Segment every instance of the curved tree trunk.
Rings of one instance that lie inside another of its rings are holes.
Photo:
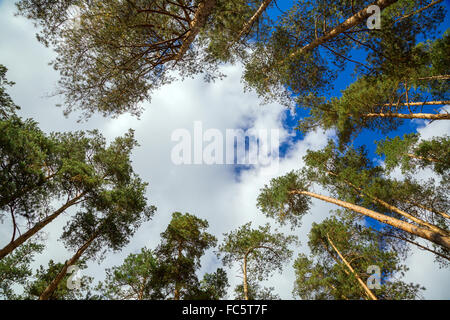
[[[56,218],[68,208],[75,204],[79,200],[86,194],[84,192],[76,197],[65,203],[62,207],[57,210],[51,215],[47,217],[43,220],[37,223],[30,229],[13,241],[0,250],[0,261],[4,257],[9,254],[19,246],[29,239],[31,237],[41,230]]]
[[[373,300],[378,300],[377,298],[367,286],[361,279],[358,274],[351,266],[334,244],[330,238],[328,234],[327,233],[327,238],[330,244],[339,256],[346,266],[353,274],[367,295]]]
[[[55,278],[40,295],[39,300],[48,300],[56,289],[58,285],[67,273],[68,267],[76,263],[78,260],[90,245],[96,238],[99,234],[98,230],[93,235],[80,249],[79,248],[73,257],[70,260],[66,261],[62,269]]]
[[[307,191],[294,190],[290,192],[293,194],[300,194],[305,195],[334,204],[343,207],[372,218],[376,220],[402,230],[420,237],[442,246],[450,250],[450,236],[444,236],[437,233],[433,231],[418,227],[411,224],[383,214],[374,211],[354,204],[326,196],[325,196]]]

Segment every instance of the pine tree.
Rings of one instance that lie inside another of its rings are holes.
[[[70,0],[59,1],[49,0],[20,0],[18,4],[19,13],[32,20],[41,27],[38,39],[46,45],[52,45],[58,55],[52,65],[61,72],[60,91],[66,98],[66,114],[75,108],[82,108],[86,117],[94,112],[115,116],[128,111],[138,116],[142,111],[140,102],[149,99],[152,91],[173,80],[167,71],[174,70],[178,71],[184,76],[190,76],[203,72],[207,73],[208,79],[217,77],[216,67],[223,57],[229,56],[230,49],[236,51],[242,37],[253,30],[257,22],[271,1],[206,0],[198,1],[183,0],[177,1],[160,0],[154,1],[130,0],[126,1]]]
[[[393,300],[418,298],[422,288],[418,285],[404,283],[398,278],[409,269],[401,263],[401,258],[398,253],[387,245],[383,238],[376,232],[360,226],[342,222],[333,217],[325,220],[319,224],[314,223],[309,234],[309,246],[311,253],[309,257],[301,253],[293,265],[297,276],[295,283],[294,294],[299,296],[303,299],[342,299],[346,300],[363,299],[371,300],[386,299]],[[369,278],[378,276],[371,274],[371,268],[379,272],[379,278],[373,280]]]
[[[199,287],[199,283],[196,272],[200,267],[200,259],[208,249],[216,245],[217,239],[211,234],[205,231],[209,226],[208,222],[188,213],[183,214],[179,212],[173,212],[171,220],[167,228],[161,235],[161,242],[156,249],[155,253],[160,263],[159,273],[159,278],[162,284],[164,297],[170,296],[175,300],[179,300],[191,294],[193,289]]]
[[[110,269],[106,269],[106,280],[98,284],[97,289],[103,298],[110,300],[147,300],[155,298],[154,282],[156,282],[155,275],[155,271],[158,266],[158,262],[152,251],[146,248],[142,248],[140,253],[127,255],[122,265]]]
[[[310,151],[305,158],[307,166],[303,170],[296,172],[291,172],[284,176],[272,180],[269,186],[265,186],[258,198],[258,206],[266,216],[277,218],[283,224],[289,219],[294,227],[298,225],[302,217],[309,209],[311,198],[318,199],[339,206],[347,211],[356,213],[360,217],[365,216],[376,220],[387,226],[414,236],[420,237],[440,246],[447,257],[450,246],[450,236],[448,222],[441,220],[437,223],[425,213],[418,210],[407,212],[406,208],[410,208],[409,204],[404,204],[401,197],[396,198],[398,187],[405,183],[386,178],[381,167],[373,166],[367,158],[364,152],[357,152],[351,149],[345,155],[340,155],[332,141],[326,149],[316,152]],[[331,196],[316,193],[309,191],[314,183],[321,185],[331,192]]]
[[[236,230],[226,234],[223,242],[218,249],[218,256],[221,256],[225,266],[232,267],[237,263],[241,264],[243,279],[243,296],[245,300],[250,300],[249,287],[249,281],[262,281],[268,278],[273,271],[278,269],[281,273],[284,264],[292,255],[292,251],[287,247],[291,244],[296,242],[296,236],[286,236],[282,233],[276,231],[271,234],[270,225],[261,226],[257,229],[251,229],[251,223],[247,223]]]
[[[44,245],[38,243],[28,242],[21,246],[11,255],[0,261],[0,298],[8,300],[14,300],[19,298],[12,286],[22,285],[23,287],[27,282],[28,278],[33,274],[29,264],[34,260],[34,255],[42,252],[44,248]]]

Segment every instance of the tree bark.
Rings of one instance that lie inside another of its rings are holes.
[[[62,269],[55,278],[40,295],[39,300],[48,300],[56,289],[58,285],[64,277],[66,275],[68,267],[76,263],[81,256],[100,233],[97,230],[91,237],[80,249],[79,248],[73,257],[70,260],[66,261]]]
[[[241,30],[238,35],[236,39],[239,40],[242,36],[248,32],[256,21],[263,13],[269,5],[270,4],[272,0],[264,0],[261,4],[260,6],[253,16],[246,22]]]
[[[399,103],[398,106],[413,106],[432,105],[443,105],[450,104],[450,101],[430,101],[426,102],[415,102],[403,103]],[[384,104],[384,106],[397,106],[397,104]]]
[[[420,248],[421,249],[425,250],[434,254],[450,261],[450,257],[447,256],[429,248],[418,243],[410,240],[406,238],[399,236],[388,234],[383,234],[383,235],[401,240],[407,242],[416,246]]]
[[[416,156],[418,155],[407,153],[406,156],[407,156],[414,159],[421,160],[429,161],[430,162],[441,163],[443,162],[439,160],[434,158],[428,157]]]
[[[248,286],[247,269],[247,259],[249,252],[248,252],[244,255],[243,268],[243,284],[244,298],[245,300],[249,300],[248,291]]]
[[[297,55],[303,54],[304,52],[309,51],[334,38],[341,33],[346,31],[351,28],[360,24],[368,19],[372,14],[368,12],[368,6],[358,12],[354,15],[346,20],[342,23],[324,35],[318,38],[311,42],[307,45],[297,50],[289,55],[289,58],[293,58]],[[398,1],[399,0],[378,0],[372,5],[376,5],[382,10],[387,7]]]
[[[181,258],[182,254],[182,243],[180,242],[178,246],[178,256],[177,260],[178,260],[176,280],[175,283],[174,296],[174,300],[180,300],[180,288],[181,286],[179,282],[179,272],[178,268],[179,262]]]
[[[294,190],[290,192],[293,194],[300,194],[305,195],[337,205],[346,208],[374,219],[381,222],[415,235],[425,239],[442,246],[450,250],[450,236],[443,236],[433,231],[418,227],[411,224],[383,214],[374,211],[354,204],[326,196],[325,196],[307,191]]]
[[[355,185],[346,179],[342,179],[342,181],[357,191],[361,193],[362,196],[366,196],[371,199],[373,203],[379,204],[391,211],[399,214],[414,222],[438,233],[444,236],[449,236],[449,233],[445,230],[439,227],[429,223],[410,214],[378,198],[371,195],[366,192],[361,188]],[[338,175],[332,172],[326,172],[330,175],[338,177]]]
[[[423,113],[413,113],[409,114],[393,113],[366,113],[368,114],[363,114],[362,117],[367,118],[374,118],[378,117],[385,118],[392,118],[413,119],[417,119],[438,120],[449,120],[450,118],[450,114],[448,113],[435,114]]]
[[[437,76],[433,76],[418,78],[418,80],[443,80],[450,79],[450,75],[435,75]]]
[[[405,202],[413,205],[428,211],[442,216],[447,219],[450,219],[450,215],[447,214],[447,213],[436,210],[432,208],[427,207],[421,204],[413,202],[406,200],[404,200]]]
[[[378,300],[377,298],[367,286],[361,279],[358,274],[351,266],[333,243],[328,234],[327,233],[327,238],[330,244],[339,256],[346,266],[354,275],[367,295],[373,300]]]
[[[208,17],[211,13],[215,5],[215,0],[205,0],[200,2],[193,18],[190,24],[190,29],[185,36],[179,51],[176,56],[174,60],[178,61],[183,58],[189,47],[193,42],[201,29],[206,23]]]
[[[30,229],[13,241],[0,250],[0,260],[10,253],[15,249],[26,241],[35,234],[42,229],[56,218],[68,208],[75,204],[75,203],[85,195],[85,193],[81,193],[81,194],[67,202],[61,207],[52,214],[43,220],[37,223]]]

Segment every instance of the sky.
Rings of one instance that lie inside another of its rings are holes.
[[[94,116],[86,122],[77,122],[78,114],[74,113],[65,119],[61,108],[54,106],[61,101],[58,97],[49,98],[48,94],[54,91],[59,75],[48,64],[55,57],[54,52],[36,41],[34,24],[21,17],[15,17],[14,1],[0,0],[0,63],[5,65],[9,70],[7,78],[17,83],[9,91],[14,101],[22,108],[19,113],[23,118],[34,118],[44,132],[86,130],[97,129],[110,141],[133,128],[140,146],[134,150],[132,157],[133,167],[143,180],[149,182],[147,197],[158,209],[153,219],[141,226],[129,243],[121,252],[107,255],[102,262],[90,262],[83,274],[95,277],[96,281],[104,279],[105,269],[120,264],[128,254],[139,252],[142,247],[154,248],[158,244],[160,235],[169,223],[172,211],[187,212],[209,221],[209,232],[217,236],[220,243],[223,234],[251,221],[254,226],[268,222],[275,227],[274,222],[265,218],[256,207],[256,199],[261,188],[273,178],[302,167],[302,158],[308,149],[318,150],[326,145],[327,139],[334,137],[334,133],[318,131],[301,136],[289,129],[298,118],[279,104],[265,104],[252,92],[245,92],[241,81],[242,65],[225,65],[220,69],[228,77],[214,83],[205,83],[201,77],[174,82],[156,91],[150,102],[144,103],[145,111],[139,120],[127,114],[114,119]],[[175,144],[170,138],[174,130],[183,128],[193,132],[194,121],[201,121],[204,129],[215,128],[224,133],[226,129],[247,128],[279,129],[281,141],[287,146],[277,167],[262,168],[258,167],[240,170],[228,165],[174,165],[171,160],[171,151]],[[423,295],[428,299],[450,299],[450,273],[433,262],[433,256],[426,252],[415,250],[406,262],[410,269],[404,280],[408,282],[419,283],[427,288]],[[301,245],[295,248],[294,259],[287,263],[282,274],[275,273],[264,285],[275,287],[275,291],[284,299],[293,299],[292,292],[295,276],[291,265],[298,252],[308,252],[307,237],[312,222],[319,222],[330,216],[329,211],[337,207],[314,199],[310,214],[305,216],[301,227],[292,232],[289,228],[280,228],[284,232],[299,236]],[[66,250],[59,239],[63,227],[73,211],[69,211],[65,216],[59,217],[44,230],[49,235],[45,251],[36,257],[33,266],[46,265],[49,259],[62,262],[74,254]],[[409,130],[418,130],[424,139],[450,133],[450,125],[445,120],[427,125],[422,121],[416,121]],[[202,259],[201,275],[205,272],[213,272],[221,265],[212,249]],[[228,270],[230,285],[230,299],[233,288],[242,281],[236,270]],[[0,245],[4,245],[9,239],[10,227],[6,221],[0,228]],[[369,135],[358,142],[369,145],[373,144],[373,135]],[[314,192],[326,192],[316,188]]]

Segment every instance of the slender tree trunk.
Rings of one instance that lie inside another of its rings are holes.
[[[426,102],[415,102],[403,103],[399,103],[398,106],[413,106],[432,105],[443,105],[450,104],[450,101],[430,101]],[[397,104],[384,104],[384,106],[397,106]]]
[[[30,229],[13,241],[0,250],[0,260],[26,241],[35,234],[42,229],[56,218],[68,208],[75,204],[75,203],[85,195],[85,193],[83,193],[67,202],[61,207],[57,210],[51,215],[47,217],[43,220],[37,223]]]
[[[417,156],[418,155],[408,153],[408,154],[405,155],[407,156],[414,159],[423,160],[436,163],[441,163],[443,162],[439,160],[434,158],[429,157],[425,157]]]
[[[263,13],[269,5],[270,4],[272,0],[264,0],[261,4],[260,6],[253,16],[246,22],[241,30],[238,35],[236,39],[239,40],[244,34],[248,33],[251,28],[256,21]]]
[[[450,75],[435,75],[437,76],[433,76],[418,78],[418,80],[443,80],[450,79]]]
[[[97,230],[91,237],[82,247],[78,249],[74,256],[70,260],[66,261],[62,269],[55,278],[40,295],[39,300],[48,300],[56,289],[59,284],[64,277],[67,273],[68,267],[76,263],[78,260],[90,245],[96,238],[100,234]]]
[[[421,204],[413,202],[406,200],[404,200],[405,202],[413,205],[428,211],[442,216],[447,219],[450,219],[450,215],[447,214],[447,213],[436,210],[432,208],[427,207]]]
[[[368,12],[368,6],[355,14],[351,17],[346,20],[342,23],[322,36],[317,38],[308,44],[298,49],[287,56],[287,58],[283,59],[276,64],[278,65],[282,65],[289,59],[296,57],[298,55],[304,54],[305,52],[310,51],[336,37],[340,34],[366,21],[372,14]],[[387,7],[398,1],[399,0],[377,0],[371,5],[376,5],[382,10]],[[266,77],[266,82],[268,79]]]
[[[190,28],[189,32],[185,35],[184,39],[179,51],[174,60],[178,61],[183,58],[189,47],[193,42],[203,26],[206,24],[207,19],[215,6],[215,0],[202,0],[199,4],[194,16],[190,24]]]
[[[178,262],[177,268],[177,272],[175,284],[174,295],[174,300],[180,300],[180,290],[181,286],[179,282],[179,272],[178,267],[179,263]],[[182,254],[182,247],[181,242],[178,247],[178,259],[176,260],[180,261]]]
[[[418,224],[428,228],[444,236],[448,236],[449,234],[447,231],[423,220],[416,217],[382,200],[367,193],[361,188],[355,185],[346,179],[342,179],[343,182],[351,187],[357,191],[361,193],[362,196],[366,196],[371,199],[373,203],[379,204],[391,211],[397,213]],[[338,177],[338,175],[332,172],[326,172],[330,175]]]
[[[450,261],[450,257],[447,256],[429,248],[418,243],[410,240],[406,238],[389,234],[383,234],[386,236],[394,238],[407,242],[416,246],[420,248],[421,249],[425,250],[434,254]]]
[[[309,51],[334,38],[343,32],[366,21],[372,14],[368,12],[367,7],[358,12],[354,15],[346,20],[342,23],[324,35],[314,40],[307,45],[297,50],[289,55],[290,59],[305,52]],[[399,0],[378,0],[372,4],[376,5],[382,10],[387,7],[398,1]]]
[[[425,239],[442,246],[450,250],[450,236],[443,236],[433,231],[418,227],[411,224],[403,221],[374,211],[354,204],[318,194],[313,193],[308,191],[301,191],[295,190],[290,192],[293,194],[300,194],[305,195],[337,205],[351,210],[355,212],[360,213],[381,222],[415,235]]]
[[[247,262],[248,252],[244,255],[243,268],[243,284],[244,298],[245,300],[249,300],[248,290],[248,286],[247,269]]]
[[[351,266],[333,243],[328,234],[327,233],[327,238],[330,244],[339,256],[346,266],[354,275],[367,295],[373,300],[378,300],[377,298],[367,286],[361,279],[358,274]]]
[[[435,1],[434,1],[424,7],[421,8],[415,11],[400,18],[393,22],[395,23],[402,20],[407,18],[411,16],[421,12],[443,1],[444,0],[437,0]]]
[[[374,118],[378,117],[385,118],[391,118],[412,119],[417,119],[438,120],[449,120],[450,118],[450,114],[448,113],[433,114],[427,113],[413,113],[409,114],[393,113],[369,113],[362,115],[362,117],[367,118]]]

